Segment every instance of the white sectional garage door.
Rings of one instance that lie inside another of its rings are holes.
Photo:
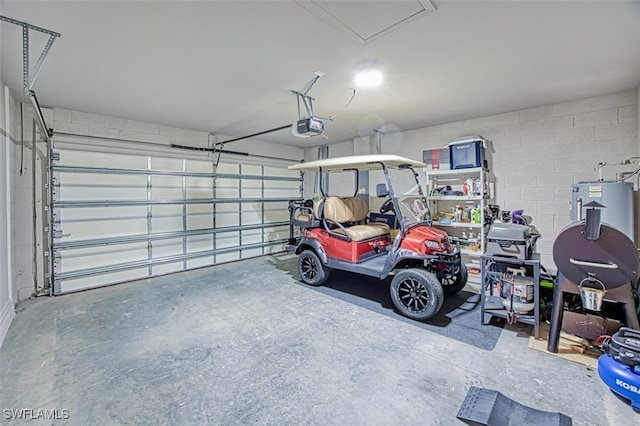
[[[301,179],[298,173],[287,171],[286,167],[221,163],[215,166],[213,161],[61,150],[53,166],[53,284],[54,294],[76,291],[282,251],[288,236],[288,200],[301,198]]]

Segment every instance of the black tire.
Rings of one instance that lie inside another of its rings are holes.
[[[313,250],[303,250],[298,257],[298,270],[303,282],[309,285],[316,286],[320,285],[328,279],[330,270],[321,261]]]
[[[405,316],[413,319],[422,321],[430,318],[438,312],[442,306],[444,298],[442,286],[434,274],[422,269],[413,268],[403,270],[397,273],[393,279],[390,286],[391,297],[394,305],[399,312]]]
[[[442,286],[444,294],[453,294],[458,292],[462,290],[466,284],[468,280],[468,271],[464,263],[461,262],[457,271],[457,273],[453,274],[443,271],[440,277],[440,282]]]

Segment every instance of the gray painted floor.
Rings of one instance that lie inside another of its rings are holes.
[[[55,424],[339,424],[343,425],[462,424],[455,416],[471,385],[498,390],[519,402],[543,410],[563,412],[573,418],[573,425],[637,425],[640,417],[613,395],[592,370],[527,348],[529,326],[503,330],[494,350],[480,349],[306,288],[278,264],[288,261],[286,256],[261,258],[65,296],[32,300],[21,304],[0,353],[0,423],[8,422],[4,409],[45,409],[68,410],[69,419],[51,422]]]

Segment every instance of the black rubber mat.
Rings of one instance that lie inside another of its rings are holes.
[[[376,312],[453,339],[487,350],[493,350],[499,338],[505,323],[502,319],[494,317],[488,325],[482,325],[480,315],[480,294],[464,291],[451,295],[446,295],[442,308],[433,318],[423,322],[412,320],[401,315],[394,310],[389,290],[390,279],[382,281],[374,278],[342,271],[333,270],[327,281],[318,287],[308,286],[300,282],[303,286]],[[279,263],[279,268],[288,271],[296,281],[300,279],[297,269],[297,258],[293,257]]]
[[[503,426],[533,426],[537,425],[544,426],[572,426],[572,419],[562,413],[542,411],[521,404],[509,398],[497,391],[483,388],[471,387],[457,414],[457,418],[470,425]]]

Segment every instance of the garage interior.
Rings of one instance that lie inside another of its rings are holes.
[[[640,133],[640,1],[512,2],[435,0],[361,1],[70,2],[0,0],[0,201],[0,423],[44,419],[56,424],[550,424],[631,425],[640,407],[640,355],[638,282]],[[420,292],[403,305],[403,284],[439,290],[423,299],[435,304],[428,315],[418,308]],[[366,218],[331,218],[333,203],[364,202]],[[433,255],[427,237],[412,251],[404,245],[415,230],[445,238]],[[354,231],[384,220],[396,221],[372,238],[357,240]],[[413,170],[418,184],[405,193],[388,174]],[[361,257],[343,261],[328,244],[342,244]],[[376,275],[365,267],[371,259],[390,268]],[[377,76],[378,82],[356,80],[361,71]]]

